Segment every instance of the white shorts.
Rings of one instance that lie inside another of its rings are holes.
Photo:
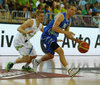
[[[21,56],[19,57],[23,56],[22,57],[27,55],[32,56],[33,56],[37,55],[35,50],[33,46],[30,42],[30,41],[25,42],[27,43],[23,42],[20,42],[16,40],[14,42],[14,46],[18,52],[19,52]]]

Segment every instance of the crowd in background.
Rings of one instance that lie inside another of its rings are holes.
[[[54,13],[67,12],[68,8],[68,7],[70,4],[74,4],[76,7],[77,8],[76,15],[78,15],[80,16],[75,16],[73,17],[74,21],[73,19],[73,24],[74,26],[78,24],[77,23],[82,25],[85,26],[90,26],[91,24],[91,18],[89,17],[84,17],[84,18],[81,16],[80,15],[88,15],[92,17],[95,16],[99,16],[98,12],[99,14],[100,12],[100,1],[98,0],[0,0],[0,10],[4,10],[11,11],[15,10],[20,11],[28,11],[35,12],[39,10],[44,10],[45,16],[47,16],[46,20],[47,19],[50,20],[50,18],[51,20],[50,15],[46,15],[46,13]],[[99,22],[97,17],[96,17],[94,18],[93,19],[93,24],[94,26],[98,26]]]

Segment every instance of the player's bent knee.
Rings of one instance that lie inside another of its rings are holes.
[[[23,57],[23,61],[26,62],[30,61],[30,56],[27,55]]]
[[[54,58],[54,55],[50,54],[48,54],[48,55],[50,59]]]
[[[53,54],[51,57],[50,55],[50,59],[53,59],[54,58]]]
[[[38,56],[36,55],[34,56],[30,56],[31,59],[34,59]]]

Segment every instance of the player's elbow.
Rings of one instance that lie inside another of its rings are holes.
[[[21,27],[19,27],[18,26],[17,31],[20,31],[21,29]]]
[[[42,29],[39,31],[44,32],[44,30]]]
[[[53,26],[52,30],[55,31],[56,31],[56,28],[58,27],[54,26]]]
[[[19,27],[18,26],[17,31],[19,31]]]

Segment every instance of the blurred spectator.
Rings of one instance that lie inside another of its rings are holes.
[[[89,5],[96,3],[95,2],[95,0],[88,0]]]
[[[99,0],[88,0],[88,2],[91,6],[91,4],[95,4],[95,2],[99,2]]]
[[[52,7],[53,3],[53,0],[44,0],[44,4],[45,3],[51,7]]]
[[[8,8],[7,0],[0,0],[0,9],[4,10],[4,9],[8,11],[9,11],[9,6]]]
[[[43,5],[43,8],[45,8],[46,3],[44,3],[44,0],[39,0],[41,5]]]
[[[43,10],[43,5],[39,4],[36,11],[34,12],[37,12],[39,10]]]
[[[8,0],[4,0],[4,8],[8,11],[9,11],[9,7],[7,1]]]
[[[3,3],[4,5],[4,0],[0,0],[0,9],[4,10]]]
[[[100,0],[97,0],[95,1],[99,3],[100,1]]]
[[[37,8],[38,6],[40,3],[40,2],[41,1],[37,0],[36,5]]]
[[[49,6],[49,10],[52,14],[53,10],[52,11],[53,4],[53,0],[44,0],[44,3],[47,3],[45,4]],[[50,14],[50,16],[51,16],[51,15]]]
[[[60,1],[59,0],[55,0],[53,1],[52,10],[56,9],[57,4],[60,4]]]
[[[98,20],[99,16],[99,13],[95,12],[92,13],[93,19],[93,26],[94,26],[98,27],[99,25],[99,18]]]
[[[79,1],[81,0],[75,0],[77,5],[79,5]]]
[[[23,11],[29,11],[31,8],[31,2],[30,4],[29,0],[18,0],[18,4],[19,6],[18,10]]]
[[[79,6],[77,2],[76,1],[76,5],[77,11],[79,8]]]
[[[78,10],[81,10],[82,12],[83,9],[81,4],[78,8]]]
[[[85,9],[82,10],[82,15],[88,14],[87,13],[89,10],[89,5],[87,4],[85,4]]]
[[[92,13],[93,11],[94,5],[92,3],[89,7],[89,9]]]
[[[39,4],[35,12],[37,12],[39,10],[43,10],[43,5]],[[34,12],[31,16],[32,18],[36,18],[36,14]]]
[[[88,0],[80,0],[79,5],[79,6],[82,5],[82,8],[85,9],[85,4],[88,4],[88,1],[87,3]]]
[[[31,9],[31,4],[29,0],[17,0],[18,2],[17,7],[18,5],[17,10],[22,11],[30,11]],[[30,13],[21,13],[23,14],[19,13],[20,18],[21,17],[24,17],[25,15],[25,18],[30,18]]]
[[[67,12],[69,4],[67,1],[64,5],[64,6],[61,10],[61,12]]]
[[[35,12],[36,10],[36,4],[37,0],[30,0],[31,4],[31,5],[32,10],[31,8],[32,12]]]
[[[85,22],[87,26],[91,26],[92,24],[92,16],[91,11],[88,11],[86,15],[89,15],[84,17],[84,22]]]
[[[54,13],[60,13],[61,11],[61,5],[60,4],[61,3],[57,4],[55,10],[54,8]]]
[[[98,13],[98,2],[95,2],[94,6],[93,11],[97,11]]]
[[[49,5],[45,5],[44,14],[45,14],[44,23],[45,24],[47,24],[50,20],[50,14],[46,14],[46,13],[50,13],[49,9]]]
[[[68,3],[71,4],[75,5],[76,7],[76,1],[74,0],[69,0]]]
[[[66,0],[62,0],[61,7],[62,9],[64,7],[66,2],[68,1]]]
[[[88,15],[92,16],[91,11],[88,11],[86,15]]]
[[[94,7],[93,12],[96,12],[97,14],[97,8],[96,10]]]
[[[98,4],[98,11],[100,14],[100,1]]]
[[[86,24],[83,19],[83,16],[79,16],[83,14],[82,13],[81,10],[78,10],[73,18],[73,25],[76,26],[86,26]]]
[[[17,0],[9,0],[7,1],[9,8],[10,11],[16,10],[16,4]]]

